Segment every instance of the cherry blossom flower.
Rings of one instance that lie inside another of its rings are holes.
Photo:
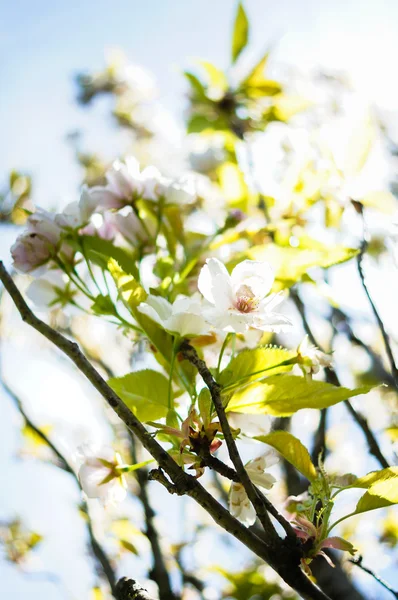
[[[109,215],[111,221],[115,229],[128,241],[134,246],[138,244],[142,244],[148,242],[155,234],[155,229],[152,224],[148,221],[144,227],[142,222],[133,211],[132,211],[125,215],[120,213]]]
[[[134,157],[127,157],[124,162],[118,160],[114,162],[110,170],[106,172],[107,186],[95,186],[87,191],[95,203],[106,209],[119,209],[132,204],[140,198],[156,202],[163,198],[166,203],[173,204],[184,204],[193,202],[196,198],[195,185],[193,179],[186,177],[174,180],[162,176],[158,169],[152,166],[147,167],[141,171],[139,163]]]
[[[321,367],[332,367],[332,357],[319,350],[316,346],[310,344],[308,336],[307,334],[300,344],[297,350],[298,356],[298,363],[300,367],[305,375],[310,375],[318,373]]]
[[[38,208],[28,219],[26,232],[19,236],[11,248],[11,253],[15,269],[23,273],[31,273],[35,275],[40,275],[44,271],[47,264],[54,255],[61,236],[61,230],[55,222],[53,215],[42,209]]]
[[[242,333],[250,328],[278,332],[285,330],[291,323],[290,319],[272,310],[283,300],[282,294],[269,294],[274,280],[272,269],[268,263],[258,261],[244,260],[235,267],[230,276],[224,264],[215,258],[210,258],[202,269],[198,281],[198,287],[205,299],[210,303],[210,307],[204,309],[204,315],[208,322],[216,328],[226,331]]]
[[[206,334],[209,328],[203,317],[201,316],[202,308],[200,300],[194,296],[190,298],[182,296],[178,297],[172,304],[162,297],[149,295],[145,303],[139,305],[138,310],[153,320],[170,333],[178,335],[182,337],[191,337]]]
[[[97,447],[90,445],[83,445],[78,450],[78,457],[81,463],[78,473],[79,480],[83,490],[89,498],[98,498],[104,505],[113,504],[117,504],[125,499],[127,491],[127,484],[122,472],[120,469],[123,465],[120,455],[110,447],[105,446],[101,447]]]
[[[26,295],[32,300],[37,307],[42,308],[46,308],[56,303],[56,302],[60,297],[60,295],[65,294],[64,290],[66,286],[66,277],[61,271],[50,271],[43,277],[41,277],[32,281],[26,291]]]
[[[243,524],[248,527],[254,524],[256,517],[255,510],[250,501],[242,484],[235,482],[232,482],[229,497],[229,506],[231,514],[239,520]],[[267,490],[272,488],[276,480],[271,474],[265,472],[265,469],[271,467],[279,461],[277,457],[273,452],[269,452],[250,461],[244,466],[252,482],[257,486]]]
[[[54,219],[56,224],[63,229],[77,229],[88,223],[91,217],[98,207],[97,199],[89,193],[88,189],[83,188],[79,202],[73,202],[67,205],[62,212],[56,215]]]

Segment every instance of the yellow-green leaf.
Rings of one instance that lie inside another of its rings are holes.
[[[254,383],[234,393],[229,402],[226,410],[244,413],[257,414],[269,414],[277,416],[290,416],[302,408],[322,409],[333,405],[352,397],[369,392],[373,386],[366,386],[352,390],[342,387],[338,387],[325,382],[307,379],[303,377],[291,375],[275,375],[262,382]]]
[[[379,480],[371,485],[368,490],[359,500],[354,513],[360,513],[389,506],[398,503],[398,467],[396,467],[395,474],[390,473],[390,476]],[[390,469],[386,469],[383,471],[387,471]]]
[[[247,16],[245,11],[241,3],[239,3],[235,20],[233,33],[232,46],[232,62],[234,63],[238,58],[241,53],[246,46],[248,42],[249,36],[249,24]]]
[[[305,243],[297,247],[285,246],[281,246],[274,243],[270,243],[259,246],[254,246],[246,252],[246,256],[253,260],[259,260],[269,262],[273,268],[275,273],[276,279],[284,283],[285,287],[289,286],[294,282],[298,282],[310,268],[317,267],[328,268],[334,265],[342,263],[349,260],[357,254],[359,250],[339,245],[333,246],[328,246],[314,241],[313,248],[307,239]]]
[[[281,453],[283,457],[310,481],[316,480],[317,475],[316,468],[312,462],[308,450],[301,442],[301,441],[290,433],[285,431],[276,431],[263,436],[259,436],[254,438],[273,447]]]
[[[246,385],[253,381],[291,369],[293,365],[293,360],[291,365],[284,365],[284,363],[293,359],[297,353],[281,347],[273,346],[266,346],[253,349],[244,350],[234,357],[220,375],[218,382],[224,387],[234,387],[235,384]]]
[[[369,117],[356,126],[349,137],[346,147],[346,153],[344,167],[344,173],[349,176],[355,176],[361,171],[368,159],[375,137],[375,128],[370,118]]]
[[[223,92],[227,90],[228,86],[228,82],[226,76],[223,71],[210,62],[202,60],[197,61],[206,73],[209,87],[214,88]]]
[[[155,421],[166,416],[168,409],[168,381],[166,377],[159,372],[147,369],[142,371],[136,371],[119,378],[112,378],[107,381],[109,385],[120,397],[124,402],[134,413],[139,420],[143,422],[150,421]]]
[[[362,477],[358,478],[352,483],[350,487],[368,489],[374,485],[391,479],[395,479],[398,483],[398,466],[393,467],[395,466],[376,471],[373,471]]]
[[[387,191],[375,191],[367,194],[359,200],[366,207],[374,208],[375,209],[386,214],[391,215],[395,213],[398,207],[397,199],[391,192]]]

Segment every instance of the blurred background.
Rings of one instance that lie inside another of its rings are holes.
[[[229,62],[230,36],[237,4],[231,0],[120,0],[52,1],[51,0],[0,2],[0,77],[3,85],[0,103],[0,184],[6,187],[9,171],[16,170],[32,177],[32,202],[45,207],[62,207],[77,197],[84,170],[76,159],[76,152],[97,152],[106,163],[125,150],[131,134],[116,127],[111,114],[112,99],[104,95],[89,107],[78,104],[77,74],[102,70],[106,56],[115,56],[115,49],[121,49],[129,61],[150,71],[156,83],[159,104],[158,125],[167,140],[170,159],[179,162],[186,151],[183,121],[187,100],[187,85],[182,74],[199,57],[226,69]],[[249,57],[260,56],[268,47],[272,52],[272,68],[286,77],[291,72],[306,77],[321,71],[346,76],[364,104],[376,107],[387,128],[392,143],[398,143],[398,86],[395,75],[398,50],[398,3],[394,0],[333,0],[277,0],[246,0],[245,5],[252,27]],[[0,597],[5,600],[46,600],[94,598],[96,579],[90,560],[85,560],[85,527],[75,509],[80,493],[64,473],[31,458],[38,451],[33,441],[21,441],[20,418],[8,394],[1,390],[0,521],[20,517],[32,531],[46,538],[28,568],[17,568],[0,555]],[[28,404],[35,419],[55,432],[68,453],[94,431],[99,440],[110,438],[98,400],[85,382],[64,361],[49,350],[45,343],[19,323],[19,319],[6,303],[3,321],[2,371],[15,392]],[[398,289],[397,280],[391,282],[391,293],[376,297],[391,330],[397,335],[398,325],[395,318]],[[190,533],[190,508],[181,500],[184,512],[175,507],[166,516],[175,523],[175,543]],[[396,559],[388,554],[372,556],[370,543],[367,560],[398,586]],[[17,226],[0,225],[0,256],[10,266],[9,248],[18,233]],[[369,311],[360,292],[353,282],[348,303],[350,310]],[[359,581],[371,599],[388,598],[381,589],[358,573]],[[128,555],[121,561],[121,573],[131,571],[131,559],[138,579],[145,571],[137,557]],[[219,550],[224,565],[235,566],[238,554],[243,565],[245,557],[225,546]],[[138,528],[143,518],[132,502],[122,513]],[[207,554],[211,541],[204,532],[194,552]],[[169,505],[162,488],[153,497],[155,508]],[[369,275],[376,291],[384,275],[375,266]],[[126,372],[126,366],[115,348],[115,364],[120,373]],[[339,274],[343,291],[353,273]],[[95,334],[98,344],[107,337],[99,325]],[[145,555],[146,549],[137,541],[137,553]],[[379,225],[388,228],[388,218]],[[387,173],[380,168],[380,180]]]

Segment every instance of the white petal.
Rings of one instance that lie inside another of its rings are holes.
[[[231,279],[225,265],[215,258],[210,258],[201,270],[198,281],[198,287],[205,299],[214,304],[220,309],[227,308],[232,306],[233,300],[231,284]]]
[[[237,291],[241,285],[247,286],[252,290],[255,297],[260,299],[265,297],[271,290],[274,280],[274,273],[269,263],[265,262],[248,260],[244,260],[234,268],[231,274],[231,278],[234,291]]]
[[[238,483],[232,483],[229,498],[229,507],[231,514],[243,524],[248,527],[254,524],[256,519],[256,514],[254,509],[248,498],[242,485]]]
[[[165,329],[173,333],[178,333],[181,337],[185,337],[204,334],[208,332],[209,328],[204,319],[197,315],[189,313],[179,313],[172,316],[164,322]]]
[[[160,296],[149,295],[146,300],[146,304],[150,306],[155,309],[159,316],[163,321],[171,317],[172,313],[172,307],[171,303],[167,301],[167,300]]]

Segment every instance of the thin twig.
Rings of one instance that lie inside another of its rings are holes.
[[[204,464],[229,480],[234,482],[241,483],[237,472],[209,452],[202,456]],[[260,496],[267,510],[279,523],[283,528],[288,536],[293,538],[296,537],[294,530],[289,522],[277,509],[261,491],[255,486],[256,491]]]
[[[362,430],[368,444],[369,451],[378,461],[383,468],[388,468],[389,464],[380,449],[379,445],[364,416],[356,411],[349,401],[345,399],[344,404],[352,417]],[[291,297],[302,319],[304,329],[312,343],[321,349],[313,334],[307,319],[303,303],[296,290],[291,290]],[[337,386],[341,385],[337,375],[333,370],[327,368],[325,371],[327,382]]]
[[[72,476],[81,493],[83,491],[79,480],[75,472],[66,459],[49,438],[40,428],[36,426],[27,414],[20,399],[5,382],[2,377],[1,382],[4,389],[13,402],[23,418],[26,424],[54,454],[58,460],[60,468],[61,468]],[[115,592],[116,576],[114,570],[108,557],[100,544],[95,537],[91,520],[86,502],[82,502],[82,508],[86,518],[87,529],[92,550],[103,574],[106,578],[113,593]]]
[[[363,261],[367,248],[368,243],[366,237],[366,230],[364,224],[364,236],[360,247],[360,251],[357,257],[357,267],[362,286],[364,290],[376,320],[383,339],[386,352],[389,361],[391,372],[395,387],[398,391],[398,369],[396,365],[389,337],[378,311],[373,300],[366,282],[363,265]],[[364,217],[362,213],[362,218],[364,223]]]
[[[358,559],[350,559],[351,563],[357,566],[362,570],[372,576],[375,580],[392,594],[396,598],[398,598],[398,591],[394,590],[390,585],[373,571],[367,567],[362,564],[363,559],[361,555]]]

